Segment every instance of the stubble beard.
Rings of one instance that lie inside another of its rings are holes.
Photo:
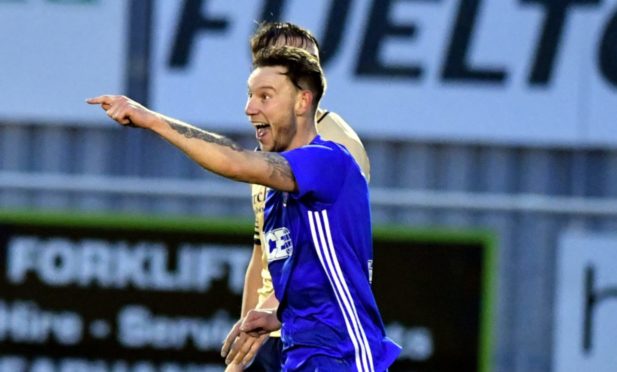
[[[281,152],[289,150],[292,141],[297,133],[297,124],[294,119],[289,126],[282,128],[278,129],[276,139],[273,135],[273,143],[270,152]]]

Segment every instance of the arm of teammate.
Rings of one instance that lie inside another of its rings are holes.
[[[248,311],[257,307],[259,300],[259,296],[258,291],[262,284],[262,278],[261,273],[264,268],[263,266],[262,253],[262,247],[260,243],[254,243],[253,250],[247,269],[245,276],[244,290],[243,295],[241,311],[241,318],[247,315]]]
[[[257,334],[244,332],[240,332],[239,327],[247,313],[254,308],[258,309],[262,308],[271,309],[276,309],[279,303],[274,294],[272,292],[266,299],[255,307],[244,306],[245,303],[250,304],[250,300],[243,303],[243,318],[234,327],[235,331],[240,333],[234,335],[236,342],[230,343],[226,362],[228,365],[227,372],[239,371],[236,366],[245,366],[255,357],[260,348],[265,342],[269,336],[269,333],[261,334]],[[261,245],[255,245],[254,250],[254,257],[259,260],[259,271],[262,267],[261,252]],[[226,342],[231,342],[228,335]],[[257,278],[261,283],[261,275]],[[254,293],[256,293],[257,289],[253,289]]]
[[[261,312],[274,313],[275,320],[271,326],[273,331],[280,329],[281,325],[276,318],[276,308],[279,304],[274,295],[270,295],[275,301],[265,301],[263,305],[269,304],[275,307],[265,310],[257,308],[249,311],[246,317],[243,318],[239,328],[241,331],[240,335],[234,344],[226,360],[226,362],[230,368],[226,370],[227,372],[238,371],[237,366],[245,366],[249,364],[257,354],[259,350],[268,338],[271,332],[261,332],[261,330],[254,330],[250,332],[243,331],[243,326],[248,319],[252,321],[254,312]],[[230,362],[227,361],[232,358],[234,359]]]
[[[244,182],[264,185],[278,190],[291,192],[296,191],[297,185],[289,164],[285,158],[278,153],[257,151],[248,151],[241,148],[234,142],[220,135],[200,129],[150,110],[138,103],[125,96],[104,95],[88,99],[86,103],[99,105],[114,120],[122,125],[139,127],[153,131],[188,155],[192,159],[204,168],[221,176],[235,180]]]
[[[276,310],[278,307],[279,303],[274,293],[274,292],[264,299],[264,301],[258,304],[257,309],[272,309]],[[247,314],[248,316],[248,311]]]
[[[231,366],[234,364],[240,364],[246,354],[239,353],[240,350],[249,350],[254,342],[259,341],[260,337],[252,337],[245,333],[241,333],[239,329],[244,317],[248,311],[255,308],[258,302],[258,290],[261,284],[261,271],[263,267],[261,256],[262,250],[260,244],[254,244],[253,253],[249,262],[245,276],[242,304],[241,317],[228,334],[221,349],[221,356],[227,359],[224,361]],[[263,337],[264,342],[267,337]]]

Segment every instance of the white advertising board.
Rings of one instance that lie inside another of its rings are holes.
[[[604,372],[614,371],[617,364],[617,356],[614,347],[617,336],[617,234],[605,235],[574,233],[567,233],[561,239],[558,247],[554,327],[553,372],[585,371]]]
[[[0,60],[0,119],[22,122],[101,122],[101,112],[85,104],[84,100],[92,96],[105,93],[121,93],[125,91],[126,50],[128,37],[127,26],[128,2],[115,0],[12,0],[0,2],[0,44],[2,48]]]
[[[490,1],[472,0],[450,1],[352,0],[337,1],[315,0],[308,6],[306,1],[203,0],[186,2],[158,0],[155,7],[153,45],[151,105],[157,110],[212,129],[249,130],[243,113],[250,62],[247,40],[264,15],[297,23],[312,30],[322,45],[323,61],[329,84],[322,106],[339,113],[362,135],[396,138],[537,145],[594,146],[617,146],[617,131],[612,129],[617,112],[617,56],[614,52],[617,36],[616,0],[598,1]]]

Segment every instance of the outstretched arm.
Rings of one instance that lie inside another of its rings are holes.
[[[296,191],[297,185],[289,164],[279,153],[267,152],[246,151],[229,139],[220,135],[203,130],[153,111],[124,96],[103,95],[98,97],[88,99],[87,103],[100,105],[112,119],[125,126],[133,126],[150,130],[154,132],[184,152],[192,159],[204,168],[224,177],[239,181],[264,185],[282,191]]]

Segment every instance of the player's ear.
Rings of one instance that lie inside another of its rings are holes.
[[[309,90],[299,90],[296,100],[296,114],[300,116],[312,111],[313,93]]]

